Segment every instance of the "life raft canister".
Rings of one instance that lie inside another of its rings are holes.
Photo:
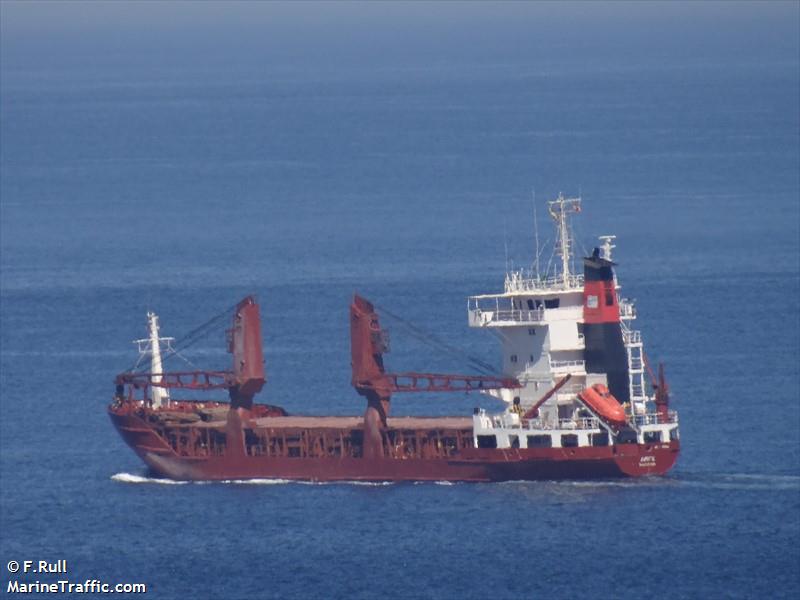
[[[610,392],[606,386],[602,384],[597,384],[585,389],[579,393],[581,400],[585,403],[595,412],[604,419],[613,424],[622,425],[626,424],[626,417],[624,408]]]

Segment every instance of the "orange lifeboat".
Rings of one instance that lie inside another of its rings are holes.
[[[626,424],[626,417],[624,409],[614,396],[611,394],[606,386],[601,384],[597,384],[585,389],[579,393],[579,397],[589,408],[611,424],[622,425]]]

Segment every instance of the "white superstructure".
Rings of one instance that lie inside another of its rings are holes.
[[[584,336],[584,275],[577,272],[573,263],[573,237],[568,217],[581,211],[581,199],[561,196],[547,204],[556,229],[555,264],[546,273],[515,271],[506,273],[503,293],[470,296],[468,300],[468,319],[470,327],[487,329],[500,340],[503,374],[515,378],[522,384],[522,388],[486,392],[503,400],[511,410],[517,396],[522,411],[527,411],[569,373],[570,380],[539,407],[538,415],[524,424],[526,428],[543,429],[557,433],[549,443],[554,447],[560,447],[561,434],[569,436],[571,445],[575,434],[578,445],[593,445],[591,435],[605,436],[612,431],[577,399],[578,393],[595,384],[608,385],[605,373],[587,373],[585,356],[586,340]],[[619,307],[620,328],[628,361],[630,401],[625,408],[638,435],[644,439],[644,431],[658,431],[647,436],[669,441],[670,429],[676,429],[677,417],[670,423],[659,423],[653,413],[652,396],[648,396],[644,376],[645,368],[641,334],[629,326],[636,314],[633,302],[619,297],[619,286],[614,276],[613,288]],[[492,416],[482,412],[475,416],[476,436],[481,429],[521,428],[519,415],[508,409],[505,414]],[[536,441],[535,432],[522,440],[519,433],[507,432],[497,437],[498,445],[504,437],[512,436],[510,447],[526,447],[527,440]],[[610,261],[615,236],[600,236],[599,257]]]

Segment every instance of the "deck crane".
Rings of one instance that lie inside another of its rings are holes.
[[[658,417],[663,422],[668,422],[669,418],[669,387],[665,377],[663,363],[659,361],[658,368],[658,376],[654,373],[647,355],[643,353],[644,363],[651,381],[651,385],[655,393],[654,400]]]
[[[261,390],[265,382],[264,361],[261,340],[261,330],[258,304],[253,296],[248,296],[238,303],[233,310],[232,326],[228,331],[228,349],[232,356],[232,368],[228,370],[207,370],[163,372],[159,353],[151,350],[153,356],[159,356],[159,360],[153,360],[150,372],[137,372],[130,370],[116,376],[117,396],[121,397],[124,393],[124,388],[128,385],[128,393],[132,395],[134,390],[142,390],[146,400],[149,388],[172,389],[185,389],[203,391],[219,389],[227,389],[231,400],[231,407],[238,410],[248,411],[252,408],[254,395]]]
[[[467,375],[418,372],[386,372],[382,355],[389,351],[388,332],[381,328],[378,315],[373,304],[356,294],[350,306],[350,318],[352,385],[358,393],[366,398],[367,405],[364,417],[364,457],[369,458],[379,458],[383,456],[382,442],[382,432],[387,426],[387,419],[390,409],[392,394],[408,392],[477,392],[507,388],[518,389],[522,385],[514,378],[485,375]]]

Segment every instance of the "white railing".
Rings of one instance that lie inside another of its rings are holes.
[[[533,291],[539,291],[558,290],[582,288],[584,284],[584,279],[583,275],[572,275],[567,278],[565,283],[563,276],[559,276],[544,278],[539,278],[527,276],[521,271],[507,274],[505,280],[505,289],[506,293]]]
[[[597,429],[600,427],[599,420],[595,418],[587,417],[588,418],[570,419],[559,419],[559,429],[579,430],[592,429]]]
[[[621,319],[636,319],[636,310],[634,305],[629,300],[623,299],[619,301],[619,310]]]
[[[523,422],[516,420],[512,423],[507,414],[489,415],[482,414],[482,421],[481,426],[485,429],[521,429],[535,431],[548,430],[546,431],[561,430],[593,430],[600,429],[601,425],[598,419],[591,417],[572,419],[559,419],[556,423],[543,421],[541,418],[536,418],[528,419]]]
[[[572,360],[558,361],[550,360],[550,367],[553,372],[568,372],[585,370],[585,360]]]
[[[623,329],[623,339],[625,344],[638,344],[642,343],[641,332],[638,330]]]
[[[633,423],[638,426],[645,425],[663,424],[672,423],[678,423],[678,416],[676,411],[668,411],[668,415],[666,419],[664,419],[657,413],[650,413],[643,415],[633,416]]]
[[[515,415],[507,413],[488,415],[483,408],[479,413],[480,429],[519,429],[529,431],[577,431],[606,429],[599,419],[592,417],[584,417],[572,419],[560,419],[556,422],[545,421],[541,418],[536,418],[521,420]],[[635,426],[672,424],[678,424],[678,414],[674,411],[669,411],[667,418],[662,418],[658,413],[652,413],[629,417],[631,423]]]
[[[541,324],[544,320],[544,313],[545,309],[523,310],[514,309],[487,311],[479,309],[469,310],[470,324],[474,326],[485,326],[495,322],[530,324]]]

